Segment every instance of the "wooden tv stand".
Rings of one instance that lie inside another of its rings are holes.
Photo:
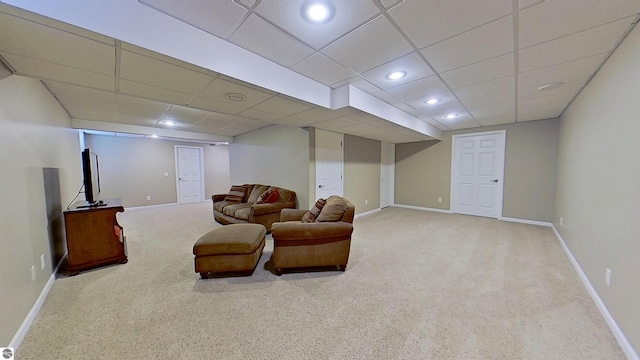
[[[126,240],[124,236],[123,229],[117,222],[116,216],[117,212],[125,212],[120,199],[106,199],[107,206],[83,207],[84,202],[77,202],[68,210],[64,212],[64,216],[68,256],[68,270],[70,275],[75,275],[82,271],[106,265],[119,263],[123,264],[127,262]]]

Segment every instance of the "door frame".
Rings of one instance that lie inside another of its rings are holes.
[[[497,197],[497,205],[496,218],[502,221],[503,215],[504,183],[504,171],[506,159],[506,129],[500,130],[482,132],[466,133],[462,134],[452,135],[451,169],[450,192],[450,209],[451,213],[456,213],[454,210],[454,205],[456,197],[456,190],[455,177],[457,168],[456,160],[457,156],[456,143],[456,139],[460,138],[491,135],[500,135],[502,139],[501,143],[503,147],[497,151],[499,151],[502,159],[502,167],[498,169],[498,176],[499,180],[497,187],[498,192]]]
[[[179,177],[180,179],[179,168],[179,163],[178,148],[184,148],[195,149],[199,151],[200,169],[200,200],[201,202],[205,200],[205,186],[204,179],[205,181],[204,172],[204,154],[203,147],[182,145],[174,145],[174,153],[175,175],[176,186],[177,202],[178,204],[182,204],[181,199],[180,188],[180,184]]]

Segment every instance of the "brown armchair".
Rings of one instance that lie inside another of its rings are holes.
[[[320,221],[306,222],[301,221],[309,211],[298,209],[283,209],[281,213],[281,220],[272,225],[272,234],[274,241],[274,247],[271,259],[276,275],[282,275],[283,269],[294,268],[322,267],[335,266],[341,271],[345,271],[348,262],[355,211],[355,206],[346,199],[332,195],[327,201],[320,214],[316,214]]]

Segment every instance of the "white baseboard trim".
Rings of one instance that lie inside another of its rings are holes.
[[[164,204],[144,205],[143,206],[127,207],[126,206],[125,211],[137,210],[153,208],[157,207],[161,207],[173,205],[178,205],[178,203],[166,203]]]
[[[562,246],[570,261],[577,272],[581,280],[613,334],[626,356],[630,360],[640,360],[637,354],[622,331],[619,327],[594,288],[567,246],[562,237],[552,223],[551,227]]]
[[[421,207],[409,205],[398,204],[394,204],[393,207],[405,208],[410,209],[426,211],[437,212],[450,214],[454,213],[450,210],[433,208]]]
[[[54,283],[56,276],[54,271],[50,277],[36,301],[24,320],[22,324],[8,346],[17,349],[21,343],[39,312],[46,298]]]
[[[549,227],[553,227],[552,223],[548,222],[537,221],[524,219],[505,217],[501,217],[500,220],[505,221],[519,223],[534,225]]]
[[[377,209],[372,210],[362,213],[355,215],[354,218],[358,218],[370,215],[377,212],[381,211],[381,208],[377,208]]]

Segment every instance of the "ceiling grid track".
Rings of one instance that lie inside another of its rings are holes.
[[[515,101],[514,110],[514,120],[517,124],[518,120],[518,110],[519,82],[519,19],[519,15],[520,11],[519,6],[519,0],[513,0],[513,38],[514,60],[514,103]]]

